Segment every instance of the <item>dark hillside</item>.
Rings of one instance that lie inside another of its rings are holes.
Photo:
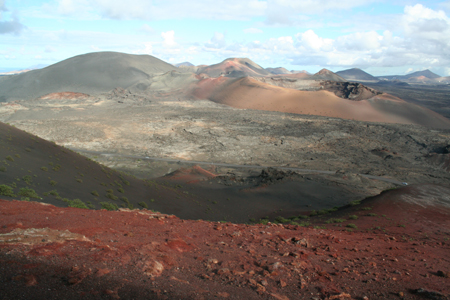
[[[0,195],[5,199],[17,199],[39,201],[63,207],[70,206],[89,208],[145,208],[173,214],[186,218],[207,218],[201,205],[204,201],[182,192],[180,185],[176,186],[161,182],[144,181],[100,165],[93,161],[72,151],[0,122]]]

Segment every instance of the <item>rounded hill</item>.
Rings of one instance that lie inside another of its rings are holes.
[[[61,92],[74,92],[92,94],[107,92],[117,87],[124,88],[129,88],[133,86],[148,86],[151,77],[155,74],[162,73],[177,69],[177,68],[159,59],[149,55],[136,55],[114,52],[96,52],[73,57],[52,65],[45,68],[10,77],[0,82],[0,102],[19,99],[33,99],[50,93]]]

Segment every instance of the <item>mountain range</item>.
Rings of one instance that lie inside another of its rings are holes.
[[[155,57],[147,55],[134,55],[111,52],[97,52],[74,57],[44,68],[0,79],[0,102],[15,100],[28,100],[46,97],[60,97],[66,92],[88,95],[106,94],[117,88],[124,89],[141,97],[149,97],[157,92],[184,98],[206,99],[238,108],[247,108],[301,114],[309,114],[366,121],[414,124],[445,128],[450,127],[449,120],[433,112],[380,92],[368,89],[359,83],[346,83],[346,79],[326,69],[320,71],[312,75],[305,73],[273,74],[247,58],[231,58],[210,66],[188,67],[178,68]],[[353,70],[340,74],[347,75],[368,77],[363,71]],[[192,72],[192,68],[196,68],[196,73]]]

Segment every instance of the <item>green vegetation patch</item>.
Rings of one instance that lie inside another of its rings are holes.
[[[148,208],[148,204],[142,201],[143,202],[140,202],[137,204],[143,208],[147,208],[146,209]]]
[[[103,209],[110,210],[110,211],[114,210],[118,210],[118,206],[116,204],[109,202],[100,202],[100,204],[102,208]]]
[[[6,196],[8,197],[12,197],[16,196],[14,194],[13,188],[7,185],[3,184],[1,185],[0,186],[0,195]]]
[[[39,195],[32,189],[30,188],[25,187],[20,189],[18,195],[31,198],[35,198],[40,199]]]
[[[79,199],[70,200],[65,198],[62,200],[67,203],[68,203],[68,206],[71,207],[86,209],[89,209],[87,205],[84,202]]]
[[[332,218],[324,222],[327,224],[338,223],[346,222],[345,221],[347,220],[343,219],[336,218]]]

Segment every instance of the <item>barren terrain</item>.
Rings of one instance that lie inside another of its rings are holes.
[[[46,68],[0,79],[0,121],[11,125],[0,123],[0,197],[0,239],[0,288],[3,299],[214,299],[448,299],[450,270],[449,251],[450,225],[450,120],[430,110],[408,102],[427,103],[430,109],[444,113],[448,107],[444,94],[420,94],[402,99],[394,96],[410,95],[411,90],[401,90],[393,96],[357,83],[349,83],[339,76],[325,69],[316,74],[292,74],[272,75],[249,59],[229,59],[212,66],[187,67],[181,70],[150,56],[138,56],[108,52],[78,56]]]

